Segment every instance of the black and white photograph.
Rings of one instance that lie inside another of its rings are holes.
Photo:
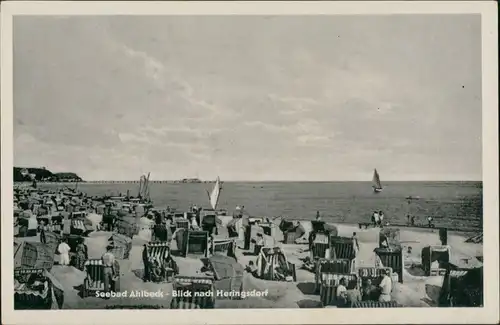
[[[418,318],[443,310],[463,321],[482,314],[485,322],[498,320],[498,108],[486,95],[498,98],[498,91],[484,75],[487,68],[498,78],[496,43],[485,48],[485,8],[490,8],[489,19],[496,22],[495,7],[479,1],[476,12],[457,12],[450,1],[450,13],[427,11],[370,14],[355,5],[344,14],[333,6],[322,15],[319,2],[306,14],[291,10],[289,14],[277,14],[275,10],[248,13],[202,12],[193,5],[179,14],[152,6],[147,15],[113,3],[119,13],[79,14],[77,10],[48,12],[15,14],[15,2],[2,9],[2,235],[13,270],[4,269],[3,277],[10,277],[7,294],[12,312],[37,309],[43,319],[43,310],[170,310],[285,309],[323,309],[325,321],[347,317],[345,309],[364,308],[367,314],[382,308],[389,324],[391,312],[419,307]],[[265,322],[238,312],[233,315],[232,322]],[[497,26],[490,26],[489,42]],[[12,35],[5,39],[7,24]]]

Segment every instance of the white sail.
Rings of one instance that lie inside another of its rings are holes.
[[[221,190],[220,179],[218,176],[217,179],[213,189],[212,189],[211,193],[208,193],[210,204],[212,208],[212,209],[216,210]]]

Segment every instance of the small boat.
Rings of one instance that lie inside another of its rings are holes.
[[[381,184],[379,175],[376,169],[374,169],[374,172],[372,181],[373,185],[372,186],[374,193],[378,193],[382,192],[383,189]]]

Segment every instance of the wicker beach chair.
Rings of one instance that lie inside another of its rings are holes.
[[[330,253],[332,259],[348,259],[352,260],[356,258],[356,250],[354,241],[351,237],[329,236],[330,244]]]
[[[394,270],[390,267],[358,267],[357,270],[359,282],[358,285],[360,288],[367,280],[371,280],[373,286],[377,286],[380,284],[383,275],[388,273],[392,275]],[[395,286],[395,281],[392,281],[393,286],[391,292]]]
[[[130,255],[130,252],[132,248],[132,239],[122,234],[114,233],[108,240],[108,251],[112,253],[117,259],[128,259]]]
[[[241,293],[243,290],[244,267],[231,257],[219,255],[215,255],[208,258],[201,259],[205,268],[214,274],[214,284],[215,290],[220,290],[225,293],[231,294],[227,296],[219,295],[216,298],[221,299],[238,300],[242,298],[237,293]],[[236,293],[235,296],[231,293]]]
[[[439,299],[439,307],[483,307],[483,267],[479,268],[448,270],[444,276],[443,285],[441,288]]]
[[[279,281],[296,281],[296,267],[294,263],[289,262],[285,254],[280,248],[276,247],[272,248],[268,247],[261,248],[261,250],[257,258],[256,267],[257,265],[258,273],[259,277],[266,280]],[[277,274],[277,269],[281,270],[282,273]]]
[[[323,306],[336,305],[337,301],[336,291],[341,279],[345,278],[348,284],[348,287],[357,287],[358,277],[354,274],[344,274],[324,273],[320,273],[320,284],[319,289],[320,299],[323,305]]]
[[[349,276],[354,273],[354,268],[355,266],[352,260],[346,259],[331,260],[327,259],[317,259],[315,265],[315,290],[317,293],[320,289],[322,275],[323,276],[326,274],[330,274],[338,276]]]
[[[173,298],[170,307],[172,309],[210,309],[214,308],[216,295],[214,285],[214,279],[211,277],[201,277],[175,276],[173,283],[173,290],[179,295]],[[185,297],[183,295],[188,292]]]
[[[327,258],[327,253],[330,248],[330,239],[328,233],[324,232],[317,232],[312,243],[311,252],[311,259],[323,258]]]
[[[422,266],[426,275],[431,276],[445,275],[447,270],[449,266],[451,251],[450,246],[444,246],[427,246],[423,248],[421,252],[422,262]],[[437,267],[434,267],[435,263],[432,263],[437,261]]]
[[[18,310],[29,309],[61,309],[64,301],[64,289],[54,276],[50,274],[47,270],[39,268],[32,268],[30,269],[15,269],[14,272],[14,309]]]
[[[223,255],[233,257],[235,256],[235,249],[236,245],[235,243],[235,239],[215,239],[212,241],[211,254],[214,255]]]
[[[139,233],[139,229],[136,224],[128,221],[124,219],[117,219],[115,225],[117,234],[118,233],[124,235],[131,238]]]
[[[160,283],[171,282],[175,274],[175,269],[164,270],[161,262],[167,252],[170,252],[170,248],[168,242],[151,242],[146,245],[147,259],[148,267],[150,272],[154,273],[154,277],[150,273],[150,279],[156,283]],[[157,265],[154,264],[157,263]]]
[[[208,232],[204,231],[187,231],[183,237],[184,242],[182,246],[183,250],[183,256],[188,257],[200,258],[204,257],[208,257],[209,243],[209,236]]]
[[[54,258],[55,252],[51,250],[51,247],[41,243],[37,242],[14,241],[14,268],[31,269],[37,268],[51,270],[54,264]]]
[[[104,280],[104,267],[102,259],[89,259],[84,263],[86,274],[81,293],[83,298],[90,296],[92,292],[97,291],[105,291]],[[114,262],[114,266],[118,275],[118,279],[110,284],[110,290],[116,292],[120,291],[120,267],[119,263],[116,259]]]

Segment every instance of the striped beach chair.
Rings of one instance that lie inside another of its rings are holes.
[[[286,281],[296,281],[296,267],[294,263],[289,262],[286,256],[280,248],[276,247],[272,248],[268,247],[261,248],[261,250],[257,258],[256,267],[257,265],[258,273],[259,277],[266,280],[279,281],[279,280]],[[282,279],[279,279],[276,273],[276,268],[280,268],[285,274],[281,274],[286,278]]]
[[[83,285],[82,292],[82,297],[88,297],[92,292],[97,291],[104,291],[104,267],[102,259],[88,259],[84,264],[86,275]],[[120,291],[120,278],[118,278],[114,284],[110,283],[110,290],[116,292]],[[115,267],[117,270],[117,272],[120,276],[119,263],[115,259]]]
[[[171,309],[210,309],[214,308],[216,294],[214,284],[214,279],[211,277],[201,277],[179,276],[175,276],[173,283],[173,289],[178,297],[174,297],[171,303]]]
[[[387,274],[388,271],[391,275],[393,271],[391,267],[389,267],[359,267],[357,270],[359,281],[359,286],[360,286],[369,279],[372,283],[374,286],[378,286],[380,284],[382,277],[382,275]],[[393,283],[393,289],[394,287],[394,281]]]
[[[354,264],[352,260],[346,259],[331,260],[325,259],[317,259],[315,265],[315,290],[317,293],[320,289],[321,281],[322,277],[326,275],[345,276],[351,276],[354,272]]]
[[[155,266],[153,265],[155,261],[159,262],[163,260],[163,258],[167,252],[170,252],[169,242],[163,242],[157,241],[159,242],[151,242],[146,245],[147,258],[149,265],[150,272]],[[154,276],[156,277],[152,280],[158,283],[170,282],[174,275],[174,269],[169,272],[164,273],[159,271],[160,276]]]
[[[348,259],[353,260],[356,256],[356,251],[355,244],[353,239],[348,237],[330,236],[331,258],[334,259]]]
[[[321,258],[326,258],[327,256],[327,252],[330,248],[330,244],[329,235],[324,232],[320,232],[315,234],[315,237],[312,243],[311,253],[311,257],[312,259]]]
[[[381,267],[388,267],[392,268],[393,272],[397,273],[398,277],[398,282],[403,284],[404,262],[404,255],[402,249],[382,248],[376,248],[374,251],[376,255],[376,265],[374,266]]]
[[[336,290],[342,278],[345,278],[348,284],[348,287],[352,287],[353,283],[355,287],[358,280],[356,274],[339,274],[325,273],[321,273],[320,278],[320,284],[319,289],[320,299],[323,305],[323,306],[336,305]]]

